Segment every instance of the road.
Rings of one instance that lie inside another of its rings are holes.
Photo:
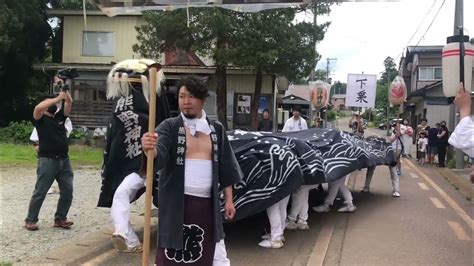
[[[307,231],[285,232],[286,244],[284,248],[276,250],[263,249],[257,245],[262,227],[261,217],[253,217],[244,221],[225,226],[228,254],[233,266],[246,265],[383,265],[473,265],[474,249],[472,243],[473,223],[472,203],[466,199],[439,174],[438,169],[431,166],[418,166],[414,160],[403,159],[402,177],[400,177],[401,197],[393,199],[388,168],[383,166],[377,168],[371,187],[371,193],[359,193],[365,178],[365,170],[354,172],[348,180],[348,185],[354,195],[354,203],[358,208],[356,212],[351,214],[342,214],[335,211],[343,203],[337,200],[330,213],[318,214],[311,211],[309,221],[311,229]],[[96,257],[83,262],[88,265],[141,265],[141,254],[121,254],[112,249]],[[322,201],[322,194],[312,193],[309,201],[313,206]],[[383,136],[385,131],[374,129],[367,129],[366,134]],[[346,118],[338,124],[346,125]],[[154,261],[152,252],[150,262]]]

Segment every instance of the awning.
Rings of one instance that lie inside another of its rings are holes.
[[[312,3],[308,0],[150,0],[90,0],[90,2],[95,4],[108,16],[113,16],[131,13],[137,13],[145,11],[156,10],[169,11],[180,8],[201,7],[219,7],[239,12],[257,12],[263,10],[290,7],[298,7],[302,5],[307,5]]]

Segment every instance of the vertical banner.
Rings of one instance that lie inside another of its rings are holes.
[[[348,74],[347,88],[346,95],[346,106],[353,107],[367,107],[372,108],[375,106],[376,88],[376,75],[356,74]]]

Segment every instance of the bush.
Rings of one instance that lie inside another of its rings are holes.
[[[456,168],[456,160],[454,159],[449,159],[446,164],[446,165],[449,169],[453,169]]]
[[[336,120],[336,112],[331,110],[326,112],[326,117],[327,121],[332,121]]]
[[[69,137],[70,139],[75,140],[81,140],[86,139],[90,136],[84,130],[80,129],[73,129]]]
[[[11,143],[28,143],[29,139],[34,127],[32,123],[29,121],[21,121],[19,122],[10,122],[10,123],[7,127],[1,128],[0,129],[0,142]]]

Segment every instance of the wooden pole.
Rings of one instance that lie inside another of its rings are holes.
[[[147,154],[146,185],[145,203],[144,230],[143,243],[142,266],[148,266],[150,258],[149,259],[150,249],[150,233],[151,211],[152,194],[154,173],[154,150],[149,150]],[[157,71],[157,66],[151,65],[149,71],[150,86],[149,107],[149,123],[148,132],[153,133],[155,132],[156,101]]]

